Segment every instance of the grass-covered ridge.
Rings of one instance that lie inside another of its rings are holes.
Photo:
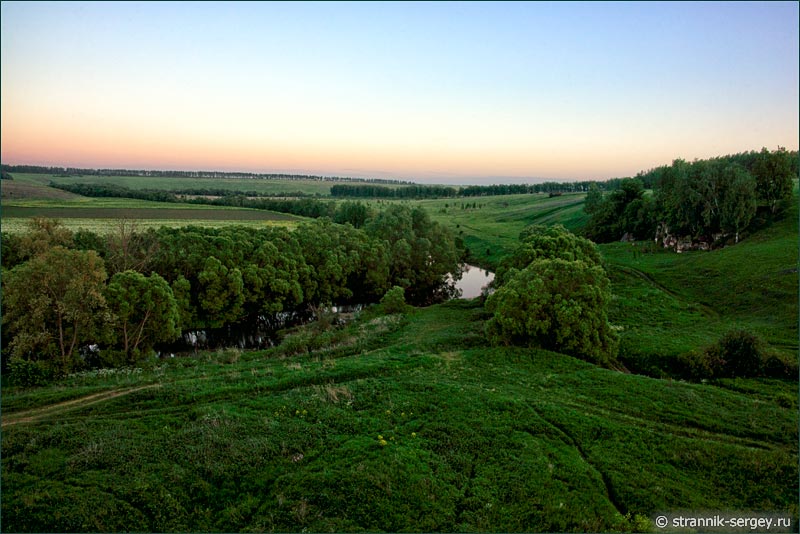
[[[600,247],[612,280],[614,297],[610,319],[622,328],[623,354],[627,351],[628,357],[641,362],[643,370],[672,359],[679,354],[709,345],[725,332],[735,328],[750,331],[762,338],[785,358],[796,360],[798,348],[798,221],[796,202],[785,217],[736,245],[706,252],[700,251],[677,254],[655,248],[649,244],[611,243]]]
[[[658,510],[680,508],[794,510],[797,490],[797,410],[782,406],[777,400],[707,385],[672,382],[605,370],[567,356],[544,351],[487,347],[481,334],[484,316],[477,303],[454,302],[412,312],[408,317],[364,317],[332,336],[330,345],[300,356],[286,356],[280,347],[266,352],[219,351],[195,359],[177,358],[138,373],[86,374],[67,379],[72,398],[59,386],[37,390],[36,397],[48,397],[48,404],[30,408],[30,393],[4,391],[3,434],[3,517],[8,530],[112,530],[455,531],[598,531],[631,526],[621,514],[650,514]],[[771,390],[791,394],[795,385],[772,381]],[[69,402],[104,392],[101,402]]]

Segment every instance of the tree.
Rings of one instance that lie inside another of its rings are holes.
[[[730,174],[730,184],[721,205],[720,212],[721,224],[724,230],[735,232],[735,242],[738,243],[740,231],[748,226],[757,211],[756,198],[756,183],[751,175],[738,166],[729,166],[725,172]]]
[[[71,248],[73,245],[73,235],[71,231],[63,226],[60,221],[46,218],[34,217],[28,223],[29,230],[20,237],[18,244],[20,258],[27,259],[43,253],[56,246]]]
[[[228,269],[216,257],[212,256],[206,259],[203,269],[198,275],[197,308],[201,327],[214,328],[222,328],[226,323],[234,322],[241,318],[243,314],[242,306],[244,302],[242,272],[237,268]]]
[[[583,208],[586,213],[590,215],[596,212],[603,199],[603,193],[599,188],[596,183],[592,183],[589,188],[588,192],[585,199]]]
[[[772,214],[776,214],[784,202],[791,199],[792,191],[792,179],[796,176],[793,172],[792,156],[782,146],[772,153],[765,146],[758,154],[751,171],[756,180],[758,197],[768,205]]]
[[[523,230],[519,237],[521,242],[512,254],[504,259],[498,267],[495,278],[494,287],[501,287],[510,277],[510,271],[514,269],[521,270],[537,259],[561,259],[569,261],[581,260],[590,264],[601,265],[601,258],[595,244],[587,239],[577,236],[558,223],[552,226],[538,225],[530,225]]]
[[[158,241],[154,235],[146,235],[139,232],[137,223],[123,218],[117,221],[116,230],[108,235],[107,246],[108,255],[107,260],[108,266],[111,273],[116,273],[128,270],[135,270],[141,272],[146,270],[158,250]]]
[[[106,300],[110,310],[115,315],[114,324],[118,332],[118,338],[129,362],[135,361],[136,355],[152,347],[155,343],[172,341],[180,337],[180,314],[173,292],[165,280],[154,272],[148,277],[135,271],[129,270],[113,275],[106,290]]]
[[[625,233],[630,234],[637,238],[642,238],[650,236],[655,228],[650,202],[644,195],[644,189],[642,181],[638,178],[619,179],[618,188],[603,197],[591,192],[587,197],[586,203],[584,210],[591,215],[584,231],[585,235],[596,242],[606,242],[620,239]]]
[[[452,233],[439,223],[432,221],[426,211],[420,208],[412,209],[406,206],[392,205],[382,212],[367,224],[366,229],[369,235],[384,242],[391,258],[390,267],[390,276],[391,284],[405,288],[407,299],[414,305],[428,304],[449,297],[452,293],[447,281],[448,274],[460,274],[459,256]]]
[[[106,273],[101,258],[93,251],[77,251],[55,246],[11,270],[4,278],[3,319],[13,336],[11,347],[14,356],[18,358],[37,360],[41,358],[51,360],[60,372],[67,372],[74,366],[76,349],[81,346],[98,340],[103,337],[103,328],[110,320],[103,292]]]
[[[608,322],[607,309],[611,299],[610,282],[601,266],[583,261],[569,261],[557,258],[536,260],[522,270],[511,270],[508,281],[487,299],[486,308],[493,316],[487,323],[487,335],[494,343],[530,346],[538,346],[603,364],[611,363],[616,356],[618,341]]]

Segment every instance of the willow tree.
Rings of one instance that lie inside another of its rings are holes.
[[[152,273],[149,277],[135,271],[129,270],[113,275],[106,290],[106,299],[110,310],[114,316],[113,322],[118,343],[125,353],[128,362],[134,362],[139,354],[151,348],[155,343],[175,341],[180,335],[180,320],[179,309],[170,287],[165,280],[156,273]]]
[[[3,308],[3,320],[12,335],[11,349],[14,357],[29,360],[46,360],[61,372],[67,372],[75,366],[77,349],[84,345],[96,342],[105,337],[104,328],[109,324],[110,318],[103,293],[106,273],[102,259],[93,251],[70,250],[60,246],[55,246],[9,271],[4,277]]]

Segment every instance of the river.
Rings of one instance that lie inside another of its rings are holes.
[[[462,273],[462,278],[456,282],[456,286],[461,292],[460,299],[472,299],[480,296],[483,289],[494,280],[494,273],[487,271],[476,266],[465,264]]]

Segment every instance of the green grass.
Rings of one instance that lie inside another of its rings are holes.
[[[164,226],[177,227],[192,224],[210,227],[217,227],[241,224],[255,227],[272,226],[276,225],[294,227],[305,219],[297,216],[264,210],[219,206],[156,202],[133,199],[115,198],[93,198],[79,197],[75,199],[42,199],[4,200],[0,213],[3,231],[11,233],[21,233],[28,230],[27,221],[33,217],[46,217],[60,220],[64,226],[74,231],[81,229],[106,234],[115,230],[119,219],[134,220],[140,230]]]
[[[478,303],[456,302],[413,311],[406,319],[364,317],[342,330],[331,345],[299,356],[287,356],[280,347],[265,352],[207,353],[198,358],[174,358],[139,373],[74,376],[61,385],[29,392],[3,389],[4,424],[25,410],[99,391],[127,391],[136,386],[157,385],[101,402],[50,412],[46,418],[3,427],[3,518],[7,530],[88,530],[469,531],[600,531],[627,526],[620,513],[648,515],[667,508],[797,511],[797,413],[769,396],[714,386],[666,381],[608,371],[570,357],[545,351],[486,347],[482,335],[483,313]],[[740,381],[740,388],[792,394],[796,383]]]
[[[611,275],[614,298],[611,321],[623,327],[623,349],[629,351],[631,357],[655,360],[671,359],[683,352],[701,349],[717,340],[723,333],[734,328],[752,331],[789,359],[796,359],[798,348],[798,212],[796,204],[784,218],[735,245],[707,252],[699,251],[680,254],[664,251],[642,254],[643,244],[613,243],[600,247]]]

